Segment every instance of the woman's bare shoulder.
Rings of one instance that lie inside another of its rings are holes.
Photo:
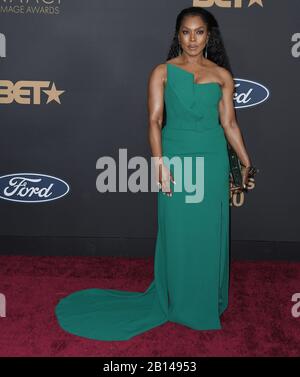
[[[232,74],[229,70],[224,67],[220,66],[214,62],[210,61],[210,66],[213,72],[220,82],[222,82],[222,86],[232,86],[234,83]]]
[[[160,81],[164,83],[166,82],[167,76],[167,70],[166,63],[160,63],[156,65],[155,65],[152,69],[149,76],[149,80],[154,81]]]
[[[166,69],[166,63],[160,63],[156,65],[152,68],[152,72],[155,72],[157,74],[163,73]]]
[[[165,61],[164,63],[160,63],[153,67],[151,73],[153,73],[157,75],[161,75],[159,74],[165,75],[166,73],[167,65],[168,63],[175,64],[180,64],[177,57],[176,57]]]
[[[216,70],[217,70],[219,75],[221,76],[223,81],[226,82],[231,82],[233,81],[233,77],[231,72],[227,69],[225,67],[217,66]]]

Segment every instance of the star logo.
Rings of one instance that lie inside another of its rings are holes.
[[[59,96],[66,91],[64,90],[57,90],[55,84],[56,83],[53,83],[51,89],[52,90],[43,90],[48,96],[48,98],[46,104],[47,104],[54,100],[58,103],[61,104]]]
[[[251,5],[257,4],[261,6],[262,7],[263,7],[263,3],[261,2],[264,0],[249,0],[249,2],[248,7],[253,6]]]

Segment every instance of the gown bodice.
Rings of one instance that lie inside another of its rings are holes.
[[[198,83],[194,82],[194,74],[173,64],[167,63],[167,81],[164,92],[164,98],[166,121],[162,130],[162,145],[164,154],[173,155],[192,154],[204,152],[224,151],[226,146],[226,140],[224,130],[219,121],[219,111],[218,107],[222,94],[221,86],[218,82]]]
[[[180,67],[167,62],[167,82],[165,88],[164,97],[166,112],[166,127],[188,130],[192,130],[200,132],[216,127],[220,127],[218,106],[219,102],[222,97],[222,91],[221,86],[218,82],[198,83],[194,82],[194,74]]]

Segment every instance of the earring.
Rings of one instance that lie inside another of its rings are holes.
[[[205,58],[207,58],[207,45],[206,43],[205,52]]]

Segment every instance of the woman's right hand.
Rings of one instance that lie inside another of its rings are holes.
[[[168,196],[172,196],[172,191],[170,186],[170,182],[175,183],[174,179],[171,172],[170,171],[167,166],[164,165],[162,159],[160,158],[156,166],[156,180],[159,185],[162,192]]]

